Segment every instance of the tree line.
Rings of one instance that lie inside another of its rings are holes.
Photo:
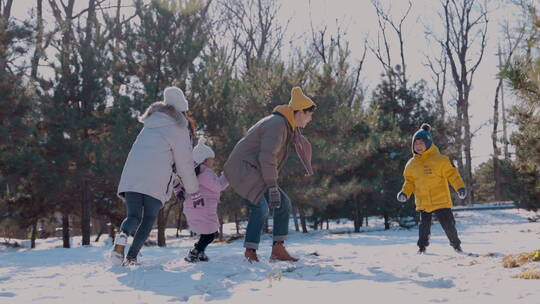
[[[493,106],[493,158],[472,171],[471,141],[474,134],[469,123],[469,98],[476,72],[486,50],[489,10],[476,0],[442,0],[439,9],[445,33],[429,35],[437,50],[426,57],[426,65],[432,73],[428,79],[412,82],[407,67],[405,26],[412,4],[400,15],[394,15],[378,1],[372,0],[379,26],[378,38],[364,42],[364,51],[359,59],[353,58],[347,37],[341,29],[332,34],[324,27],[311,27],[302,47],[289,47],[289,54],[285,56],[287,26],[278,23],[279,4],[269,0],[228,1],[224,0],[87,0],[83,9],[75,5],[75,0],[36,0],[26,20],[12,17],[13,0],[0,0],[0,218],[2,233],[8,237],[12,228],[28,229],[33,248],[41,226],[47,223],[61,227],[65,248],[69,247],[73,227],[82,234],[82,245],[89,245],[91,233],[113,235],[123,217],[124,208],[116,193],[119,177],[130,147],[142,126],[136,119],[148,105],[162,99],[163,88],[173,85],[185,90],[197,132],[209,138],[216,153],[216,167],[221,168],[232,148],[254,122],[271,113],[274,106],[288,102],[292,86],[300,86],[319,105],[314,120],[304,132],[313,144],[315,176],[305,177],[298,158],[291,156],[280,184],[291,197],[297,230],[320,229],[331,219],[350,218],[358,232],[369,216],[381,216],[388,230],[394,222],[406,226],[418,220],[412,200],[404,204],[395,203],[395,195],[401,187],[403,166],[411,156],[411,136],[423,122],[431,122],[435,143],[454,160],[471,192],[470,201],[515,200],[528,209],[536,210],[540,205],[540,139],[538,30],[540,25],[532,2],[516,1],[522,12],[522,23],[507,27],[507,42],[504,46],[495,101],[481,101]],[[158,245],[166,246],[165,227],[183,228],[182,205],[173,198],[161,209],[158,220]],[[246,215],[242,200],[230,190],[223,195],[220,211],[221,222],[235,222],[240,234],[240,222]],[[379,83],[369,94],[361,79],[365,60],[378,60],[382,69]],[[498,126],[503,83],[518,95],[519,104],[507,112],[502,105],[504,136],[499,136]],[[509,138],[506,134],[507,114],[519,128]],[[516,154],[513,159],[508,152],[508,144],[515,146]],[[52,19],[43,17],[47,11],[52,12]],[[501,158],[500,143],[505,151]]]

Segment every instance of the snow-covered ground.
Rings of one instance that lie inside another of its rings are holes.
[[[433,223],[431,244],[426,255],[416,255],[417,227],[410,230],[395,229],[384,231],[380,220],[370,219],[370,225],[361,233],[346,233],[352,229],[352,222],[331,223],[331,229],[304,234],[293,231],[287,244],[288,250],[301,259],[298,263],[269,262],[271,238],[265,234],[259,251],[262,261],[251,265],[243,259],[242,239],[229,244],[212,244],[206,251],[212,261],[205,263],[189,264],[182,259],[195,240],[186,236],[176,239],[171,230],[167,248],[147,247],[142,248],[141,266],[129,268],[111,267],[106,259],[110,246],[110,239],[87,247],[80,247],[80,238],[73,238],[73,249],[62,249],[60,239],[38,240],[37,250],[5,248],[0,249],[0,303],[172,303],[181,302],[250,303],[254,304],[267,303],[461,303],[509,303],[540,304],[540,281],[511,278],[529,267],[540,269],[540,261],[513,269],[504,269],[501,262],[503,255],[540,249],[540,222],[532,223],[526,219],[534,214],[521,210],[512,210],[466,211],[455,213],[464,251],[480,254],[480,257],[460,255],[452,250],[439,224]],[[231,233],[234,227],[227,226]]]

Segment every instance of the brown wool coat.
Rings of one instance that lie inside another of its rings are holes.
[[[278,185],[278,180],[279,172],[282,168],[287,158],[289,147],[293,138],[293,130],[286,118],[278,114],[273,114],[262,119],[250,128],[247,133],[235,146],[224,166],[224,173],[231,187],[242,197],[256,204],[260,199],[266,190],[270,187]]]

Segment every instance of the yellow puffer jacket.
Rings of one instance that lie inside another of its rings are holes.
[[[431,147],[421,154],[416,154],[407,163],[404,170],[404,175],[405,181],[401,191],[409,197],[414,192],[415,198],[416,210],[420,211],[431,212],[444,208],[451,208],[453,205],[448,184],[448,181],[456,191],[465,185],[457,169],[452,165],[447,156],[440,154],[439,150],[433,143]]]

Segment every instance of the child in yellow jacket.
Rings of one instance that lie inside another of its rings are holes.
[[[429,242],[432,218],[432,213],[435,213],[449,240],[452,247],[458,252],[462,252],[461,243],[455,225],[455,220],[451,209],[453,205],[448,184],[449,182],[458,193],[459,199],[464,199],[467,193],[464,182],[456,168],[452,165],[447,156],[440,154],[438,148],[433,144],[430,125],[424,123],[418,131],[414,134],[412,142],[413,156],[406,165],[403,173],[405,180],[402,189],[397,196],[397,200],[401,202],[406,202],[414,192],[415,198],[416,210],[420,211],[419,239],[417,244],[419,248],[419,253],[424,253]]]

